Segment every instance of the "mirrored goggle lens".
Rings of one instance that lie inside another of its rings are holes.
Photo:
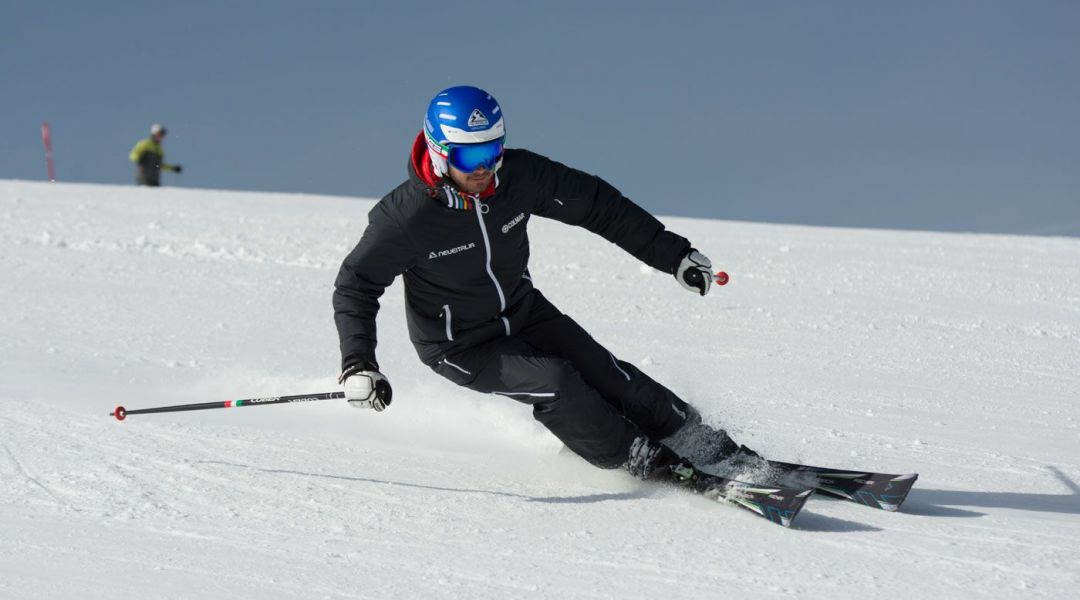
[[[487,170],[493,170],[495,166],[502,157],[504,149],[503,144],[504,138],[482,143],[454,145],[450,148],[448,159],[451,165],[462,172],[471,173],[481,167]]]

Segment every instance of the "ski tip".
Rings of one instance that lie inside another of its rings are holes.
[[[909,480],[913,481],[917,480],[919,473],[910,473],[908,474],[898,475],[891,480],[896,481],[905,481]]]
[[[907,498],[918,475],[916,473],[892,480],[895,482],[908,482],[899,484],[899,493],[889,498],[885,498],[879,499],[880,507],[884,510],[890,512],[898,512]]]
[[[126,417],[126,411],[125,407],[121,406],[117,406],[114,411],[109,414],[114,417],[119,421],[123,421]]]
[[[780,525],[786,528],[790,528],[796,518],[801,512],[810,496],[814,493],[814,489],[808,489],[798,493],[795,497],[796,503],[790,513],[781,518]]]

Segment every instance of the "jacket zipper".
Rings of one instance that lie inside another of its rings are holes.
[[[486,270],[497,290],[500,302],[500,313],[506,309],[506,301],[504,293],[491,267],[492,253],[492,249],[484,220],[482,214],[488,207],[476,199],[476,211],[485,246],[486,254]],[[507,330],[509,336],[509,325],[505,322]]]

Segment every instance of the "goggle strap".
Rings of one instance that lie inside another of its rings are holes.
[[[432,136],[425,127],[424,132],[425,136],[428,142],[429,148],[434,146],[441,150],[441,155],[445,157],[449,155],[450,150],[450,146],[441,143]]]

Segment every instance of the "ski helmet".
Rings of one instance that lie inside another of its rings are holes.
[[[484,90],[471,86],[456,86],[441,91],[431,100],[424,120],[424,132],[430,158],[436,174],[441,177],[448,173],[448,164],[466,173],[470,173],[481,167],[495,172],[501,167],[505,134],[504,122],[500,107],[496,100]]]

